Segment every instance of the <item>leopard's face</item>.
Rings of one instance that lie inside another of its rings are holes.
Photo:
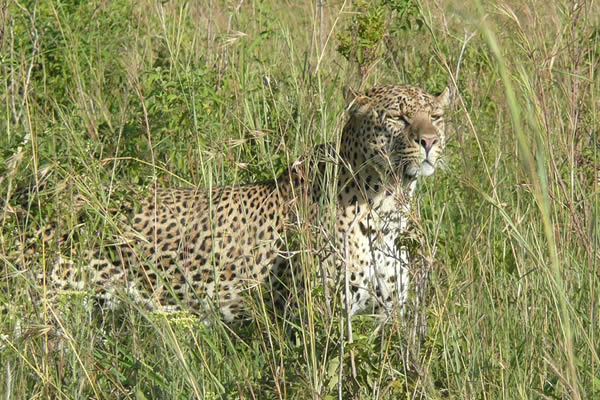
[[[419,176],[428,176],[434,173],[445,144],[444,108],[450,104],[450,94],[447,88],[439,96],[433,96],[418,88],[407,85],[387,85],[373,88],[355,99],[350,111],[350,120],[346,128],[345,137],[353,136],[349,141],[362,150],[362,162],[374,166],[380,175],[389,176],[400,176],[413,179]]]

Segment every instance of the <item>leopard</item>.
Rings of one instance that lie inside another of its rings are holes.
[[[203,317],[216,310],[226,322],[248,318],[248,295],[261,290],[280,291],[299,283],[304,275],[297,269],[299,254],[306,250],[306,241],[294,240],[306,225],[311,233],[325,238],[318,262],[326,266],[323,279],[326,285],[340,289],[349,316],[363,313],[390,314],[403,307],[407,300],[410,283],[410,260],[406,249],[397,243],[407,233],[408,215],[418,179],[432,175],[438,167],[446,142],[444,114],[453,99],[448,87],[436,96],[408,83],[376,86],[359,94],[353,92],[346,108],[348,116],[339,138],[335,143],[319,145],[293,163],[275,179],[259,183],[201,188],[146,188],[141,199],[119,211],[117,226],[119,232],[107,246],[89,251],[84,268],[76,268],[74,262],[63,260],[47,271],[45,278],[57,289],[94,287],[99,299],[115,303],[123,291],[149,308],[167,311],[185,309]],[[326,201],[330,204],[330,219],[323,215]]]

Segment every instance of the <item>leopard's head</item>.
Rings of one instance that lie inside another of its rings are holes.
[[[434,173],[445,144],[445,135],[444,110],[451,102],[449,89],[447,88],[437,96],[430,95],[418,87],[406,85],[387,85],[372,88],[363,95],[354,97],[349,110],[350,117],[342,136],[342,151],[353,168],[374,167],[381,176],[392,176],[413,179],[419,176],[428,176]]]

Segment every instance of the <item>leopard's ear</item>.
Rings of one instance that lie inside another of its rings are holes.
[[[372,107],[371,99],[365,96],[357,96],[354,100],[349,107],[349,112],[352,117],[356,116],[363,117],[371,113],[375,112]]]
[[[354,89],[351,86],[345,85],[342,88],[342,93],[346,107],[346,109],[349,109],[356,98],[360,96],[359,92]]]
[[[453,97],[451,92],[449,88],[447,86],[439,95],[435,97],[435,101],[441,106],[445,108],[451,104],[453,100]]]
[[[351,116],[364,116],[369,113],[373,111],[371,105],[370,97],[365,96],[361,95],[350,87],[346,86],[342,89],[343,91],[344,99],[346,103],[346,108]]]

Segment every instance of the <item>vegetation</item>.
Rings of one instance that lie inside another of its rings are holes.
[[[0,7],[0,189],[2,193],[0,297],[0,393],[3,398],[241,398],[245,399],[416,398],[595,398],[600,396],[599,233],[598,211],[600,10],[594,1],[505,1],[473,4],[459,1],[324,1],[289,3],[272,0],[226,1],[148,1],[5,0]],[[258,312],[249,326],[228,326],[218,320],[206,325],[185,313],[166,315],[146,312],[132,303],[117,312],[97,312],[86,293],[65,293],[58,305],[47,301],[47,288],[33,277],[51,266],[56,249],[41,246],[33,259],[20,258],[19,244],[50,221],[61,221],[82,233],[70,239],[73,259],[87,246],[109,240],[114,224],[106,213],[122,185],[209,186],[271,179],[314,145],[335,140],[344,122],[342,85],[365,88],[378,83],[408,82],[438,93],[449,82],[457,87],[457,99],[448,119],[450,137],[444,170],[419,183],[416,205],[427,242],[423,250],[434,257],[425,297],[426,332],[414,341],[410,318],[381,326],[368,315],[353,320],[353,344],[344,334],[342,309],[327,318],[317,284],[294,336]],[[70,190],[86,195],[89,223],[81,227],[62,193]]]

